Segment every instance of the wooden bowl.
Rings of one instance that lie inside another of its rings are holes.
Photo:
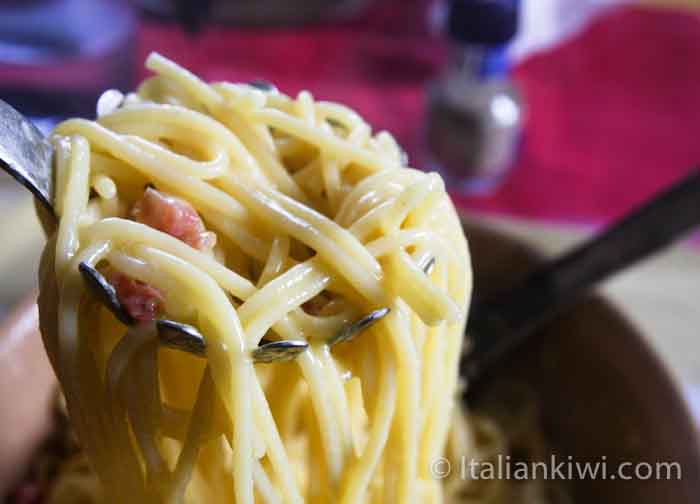
[[[664,365],[635,327],[617,310],[600,296],[591,295],[536,335],[529,346],[504,364],[501,375],[505,380],[526,383],[533,391],[542,413],[543,427],[559,460],[599,461],[605,456],[610,473],[622,463],[678,462],[682,470],[682,480],[587,480],[570,482],[569,487],[576,503],[620,504],[697,503],[700,498],[700,436],[686,404]],[[506,288],[541,260],[534,251],[494,231],[467,225],[475,276],[475,291],[488,292]],[[491,383],[492,396],[485,392],[486,400],[494,400],[493,393],[500,387]]]
[[[35,302],[37,295],[33,294],[17,307],[0,327],[0,503],[4,496],[23,474],[25,469],[29,464],[30,458],[51,429],[52,405],[55,398],[56,379],[48,361],[38,329],[38,312]]]

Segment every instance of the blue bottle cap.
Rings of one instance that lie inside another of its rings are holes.
[[[448,16],[448,31],[450,38],[463,43],[500,46],[506,44],[517,33],[519,5],[519,0],[450,0]]]

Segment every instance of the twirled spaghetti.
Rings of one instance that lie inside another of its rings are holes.
[[[53,491],[52,502],[74,502],[78,494],[92,502],[277,503],[446,502],[456,490],[433,476],[430,463],[444,455],[455,412],[459,358],[471,285],[469,254],[460,223],[439,176],[404,167],[402,152],[388,132],[375,133],[354,111],[335,103],[315,101],[307,91],[293,99],[274,90],[227,83],[207,84],[163,57],[152,54],[146,64],[155,74],[133,94],[99,107],[96,121],[71,119],[55,129],[58,229],[42,261],[41,318],[44,341],[65,393],[71,421],[99,483],[79,472],[67,470]],[[86,291],[77,266],[89,264],[108,276],[137,320],[162,316],[198,327],[208,343],[205,358],[159,347],[151,324],[122,325]],[[264,340],[305,340],[310,346],[292,362],[255,364],[250,354]],[[388,315],[353,340],[330,346],[333,336],[347,324],[380,307],[391,308]],[[458,440],[469,440],[471,425],[465,419],[452,431]]]

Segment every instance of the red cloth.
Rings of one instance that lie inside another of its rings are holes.
[[[599,222],[618,215],[678,177],[700,161],[700,25],[699,17],[677,12],[627,7],[600,18],[578,37],[552,51],[532,57],[515,69],[515,76],[527,101],[528,115],[522,153],[511,175],[499,189],[487,196],[454,196],[458,204],[474,209],[559,220]],[[342,101],[359,110],[374,126],[392,131],[415,163],[424,158],[422,135],[425,85],[444,64],[445,45],[427,32],[426,1],[398,2],[385,0],[362,19],[352,23],[289,29],[211,29],[193,40],[174,28],[146,24],[141,31],[139,43],[141,58],[154,49],[187,66],[206,79],[248,80],[260,77],[273,81],[287,94],[309,88],[317,97]]]
[[[697,16],[654,10],[628,9],[618,11],[598,21],[579,37],[551,52],[531,58],[516,69],[516,77],[526,97],[529,110],[524,147],[515,170],[498,192],[486,198],[460,198],[460,203],[479,208],[537,217],[591,220],[598,221],[619,215],[684,174],[694,165],[700,164],[700,65],[696,63],[700,50],[700,20]]]

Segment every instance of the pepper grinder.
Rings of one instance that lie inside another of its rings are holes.
[[[447,16],[447,31],[450,43],[450,51],[447,69],[428,87],[427,140],[431,168],[442,174],[449,190],[466,193],[483,192],[495,187],[513,164],[518,148],[521,132],[523,112],[519,94],[510,79],[506,47],[517,31],[519,5],[518,0],[451,0]]]

